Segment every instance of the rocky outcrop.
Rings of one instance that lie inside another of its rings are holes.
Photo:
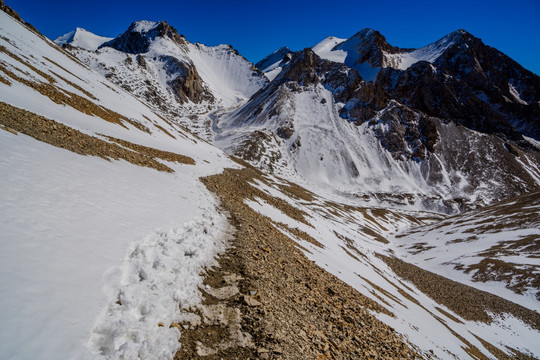
[[[10,7],[9,6],[5,4],[4,0],[0,0],[0,10],[3,11],[20,22],[24,23],[22,19],[18,13]]]
[[[427,116],[395,103],[393,103],[388,110],[383,112],[377,122],[385,126],[380,126],[374,127],[374,132],[384,148],[388,150],[396,160],[406,160],[420,161],[424,160],[429,153],[433,153],[435,145],[439,139],[439,135],[434,120]]]
[[[434,116],[446,119],[484,133],[500,134],[509,139],[518,141],[522,139],[521,134],[536,138],[540,136],[539,120],[540,116],[540,78],[522,67],[504,54],[486,45],[462,29],[452,34],[452,44],[432,63],[425,61],[418,61],[405,70],[388,67],[381,69],[374,84],[369,84],[355,94],[355,109],[348,109],[354,120],[365,121],[367,117],[384,108],[390,100],[395,100],[415,110]],[[358,114],[362,115],[354,118]]]
[[[348,66],[353,67],[359,64],[367,63],[374,67],[384,67],[389,66],[389,62],[385,54],[393,54],[404,53],[413,49],[401,49],[391,45],[387,42],[385,37],[376,30],[365,28],[346,41],[336,46],[335,50],[343,50],[349,52],[345,62]]]
[[[181,102],[191,101],[197,103],[199,103],[205,100],[209,101],[213,101],[213,96],[203,88],[203,82],[198,73],[194,65],[179,60],[173,57],[163,57],[164,67],[167,74],[173,76],[177,76],[167,83]]]

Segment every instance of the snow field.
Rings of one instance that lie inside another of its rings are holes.
[[[137,144],[192,157],[197,165],[185,165],[163,161],[175,172],[166,173],[120,161],[108,161],[99,157],[83,156],[43,143],[23,134],[16,135],[0,129],[0,277],[0,322],[0,359],[136,359],[171,359],[179,346],[180,331],[170,323],[182,321],[181,307],[196,303],[200,298],[197,288],[202,281],[199,275],[204,266],[212,266],[214,257],[223,250],[230,233],[226,218],[216,209],[218,202],[197,179],[221,172],[224,167],[237,167],[224,153],[156,115],[149,107],[82,64],[72,60],[51,42],[41,38],[4,13],[0,11],[0,43],[21,61],[0,52],[0,60],[10,69],[30,81],[50,82],[37,71],[54,78],[53,86],[60,91],[71,92],[145,126],[149,132],[141,131],[125,121],[126,127],[78,111],[76,107],[57,104],[45,95],[10,78],[10,86],[0,82],[0,101],[55,120],[91,136],[111,136]]]

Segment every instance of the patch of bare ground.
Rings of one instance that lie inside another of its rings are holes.
[[[132,143],[125,140],[120,139],[108,136],[106,138],[120,145],[133,150],[148,157],[153,158],[159,158],[166,161],[175,162],[183,164],[195,165],[195,161],[190,157],[183,155],[171,152],[156,149]]]
[[[526,265],[513,263],[494,258],[489,257],[481,260],[479,263],[470,265],[464,268],[465,273],[473,272],[472,279],[479,282],[496,281],[506,284],[506,287],[518,294],[522,294],[525,290],[532,289],[535,293],[536,297],[540,302],[540,278],[538,272],[539,267],[535,265]],[[456,266],[459,270],[462,266]]]
[[[540,315],[536,312],[497,296],[460,283],[430,272],[396,258],[379,255],[392,269],[397,275],[411,282],[421,291],[439,303],[447,307],[466,320],[479,321],[488,323],[492,321],[488,311],[494,314],[510,314],[520,319],[535,329],[540,330]]]
[[[169,153],[120,140],[123,146],[116,144],[85,134],[63,124],[28,111],[0,102],[0,122],[1,128],[12,133],[19,132],[51,145],[69,150],[78,154],[97,156],[107,159],[122,159],[139,166],[143,166],[166,172],[174,172],[171,168],[155,160],[154,157],[163,158],[170,161],[177,161],[189,164],[194,164],[193,159],[182,155]],[[134,151],[126,149],[122,146],[132,148]]]
[[[239,170],[227,169],[223,173],[202,179],[207,188],[219,196],[222,205],[230,215],[231,221],[237,230],[230,248],[220,259],[220,267],[209,271],[202,289],[205,299],[201,308],[191,310],[201,320],[182,324],[181,348],[176,355],[176,359],[230,359],[247,358],[270,359],[399,359],[418,358],[422,356],[396,334],[394,330],[371,315],[373,311],[392,315],[388,310],[363,295],[307,259],[299,249],[297,244],[278,229],[276,225],[244,203],[245,199],[262,198],[272,205],[273,199],[250,185],[254,178],[264,181],[259,172],[251,168]],[[289,215],[294,207],[280,209]],[[276,201],[277,206],[284,206],[281,202]]]

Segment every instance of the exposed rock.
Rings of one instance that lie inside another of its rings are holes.
[[[181,102],[185,102],[189,100],[197,103],[204,100],[211,101],[213,100],[213,96],[207,91],[203,85],[203,82],[194,65],[173,57],[168,56],[162,58],[164,68],[169,75],[177,77],[167,83]]]

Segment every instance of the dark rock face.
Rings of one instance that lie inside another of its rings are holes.
[[[105,47],[110,47],[123,52],[134,54],[138,54],[147,52],[151,43],[157,38],[161,37],[170,39],[180,46],[185,45],[186,41],[183,36],[178,34],[177,30],[164,21],[161,21],[147,31],[137,31],[138,22],[134,22],[128,29],[128,30],[114,39],[101,45],[100,48]]]
[[[349,111],[352,115],[361,114],[353,120],[364,121],[376,111],[383,109],[392,98],[414,109],[436,117],[448,119],[477,131],[493,134],[501,134],[512,140],[521,140],[521,134],[540,139],[540,95],[540,78],[525,69],[508,57],[495,49],[485,45],[478,39],[464,31],[453,32],[455,43],[449,47],[431,64],[425,61],[419,61],[404,71],[388,67],[381,70],[374,85],[369,84],[354,95],[357,100],[356,108]]]
[[[302,86],[306,86],[320,83],[332,92],[337,101],[346,102],[354,93],[357,88],[363,81],[361,77],[356,70],[349,68],[342,64],[332,62],[318,57],[312,50],[308,48],[293,54],[292,59],[278,76],[275,86],[285,83],[294,82]]]
[[[177,30],[163,21],[158,23],[142,22],[135,22],[131,24],[127,31],[112,40],[101,45],[99,48],[110,47],[123,52],[133,54],[137,54],[136,59],[139,66],[146,69],[147,61],[144,54],[149,51],[149,47],[156,39],[161,38],[169,39],[179,46],[187,50],[187,41],[183,36],[178,34]],[[188,101],[199,103],[205,100],[214,101],[213,96],[204,88],[202,80],[195,67],[192,63],[180,60],[171,56],[162,56],[157,60],[162,63],[164,70],[173,78],[167,84],[173,92],[180,103],[184,103]]]
[[[173,57],[164,57],[160,59],[164,62],[164,68],[169,75],[178,75],[173,79],[168,84],[180,101],[185,102],[188,100],[198,103],[204,100],[213,100],[213,98],[210,94],[206,92],[202,84],[202,80],[194,66],[191,64],[187,64]]]
[[[438,140],[439,136],[434,120],[428,117],[396,103],[382,114],[377,122],[374,121],[372,125],[377,123],[386,125],[374,127],[374,132],[384,148],[388,150],[396,160],[411,160],[419,162],[425,159],[428,155],[434,151],[434,147]]]
[[[367,28],[365,28],[349,39],[335,47],[336,50],[343,50],[348,52],[348,56],[345,60],[346,65],[352,67],[358,64],[367,63],[374,67],[384,67],[388,65],[384,53],[393,54],[404,53],[413,49],[401,49],[391,45],[387,42],[385,37],[377,31]]]

